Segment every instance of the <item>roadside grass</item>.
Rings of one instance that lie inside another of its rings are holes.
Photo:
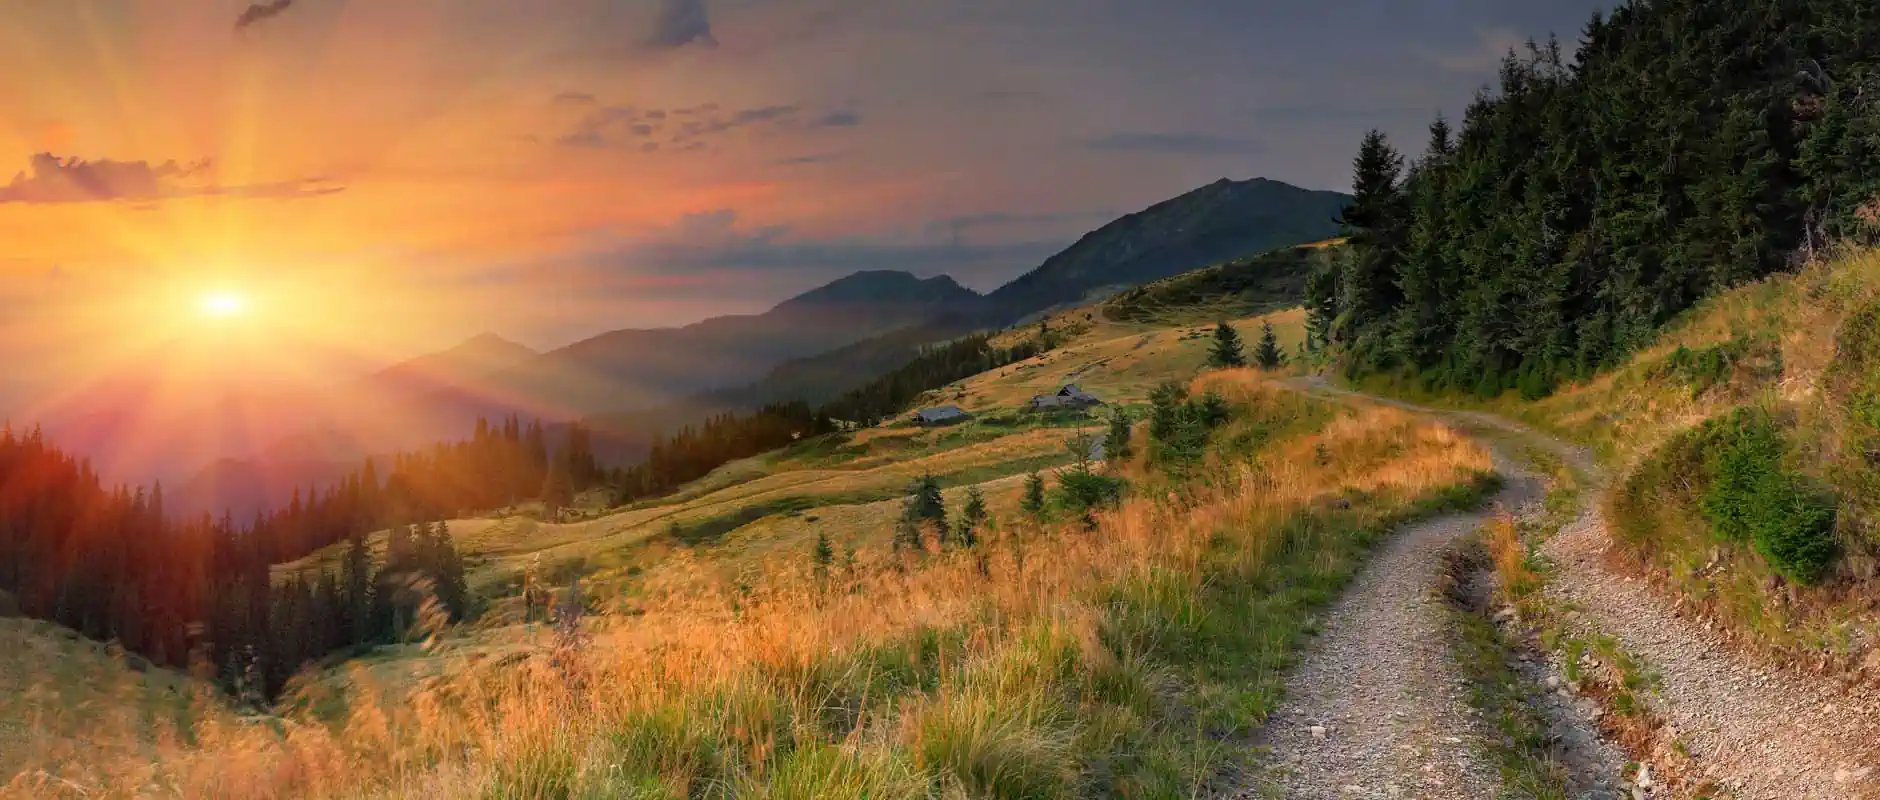
[[[343,692],[342,701],[306,697],[336,719],[292,713],[261,726],[204,718],[137,755],[48,765],[47,773],[95,794],[133,794],[150,785],[181,796],[786,797],[1190,797],[1203,792],[1237,758],[1239,739],[1269,715],[1311,621],[1358,567],[1366,550],[1405,517],[1478,502],[1490,485],[1488,453],[1446,428],[1391,409],[1321,411],[1318,401],[1267,385],[1251,370],[1204,377],[1242,410],[1220,435],[1284,419],[1262,449],[1208,461],[1201,484],[1177,492],[1130,463],[1137,484],[1119,507],[1097,514],[1098,526],[1005,520],[974,549],[914,555],[870,547],[822,571],[802,553],[779,553],[734,585],[707,565],[709,550],[675,549],[664,565],[641,576],[635,613],[590,616],[583,637],[557,648],[546,630],[506,651],[458,652],[451,638],[416,648],[439,668],[422,680],[396,680],[396,659],[344,669],[319,689]],[[37,778],[8,787],[24,797],[63,793],[65,784]]]

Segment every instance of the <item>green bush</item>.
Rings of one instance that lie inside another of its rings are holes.
[[[1835,356],[1827,373],[1826,394],[1830,407],[1844,413],[1847,423],[1830,475],[1848,504],[1850,529],[1862,532],[1869,547],[1880,543],[1880,302],[1868,304],[1845,318],[1837,335]]]
[[[1788,448],[1778,424],[1765,410],[1742,407],[1724,417],[1706,422],[1700,432],[1705,457],[1701,509],[1717,533],[1734,541],[1749,541],[1777,573],[1804,585],[1818,582],[1832,566],[1839,550],[1834,537],[1835,503],[1831,494],[1785,464]]]
[[[1783,368],[1780,347],[1774,338],[1765,333],[1751,336],[1737,336],[1728,341],[1705,348],[1693,349],[1681,345],[1653,369],[1652,377],[1674,380],[1687,386],[1694,398],[1718,385],[1727,383],[1741,370],[1754,381],[1760,383],[1779,378]]]

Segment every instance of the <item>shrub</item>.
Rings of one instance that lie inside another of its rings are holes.
[[[1126,484],[1125,479],[1085,469],[1066,469],[1058,474],[1057,500],[1062,507],[1083,519],[1087,527],[1095,528],[1094,511],[1114,507],[1120,500]]]
[[[1880,302],[1873,302],[1846,317],[1837,335],[1834,358],[1826,376],[1826,394],[1831,406],[1845,414],[1848,429],[1841,438],[1841,451],[1836,458],[1830,475],[1848,502],[1854,529],[1864,531],[1869,543],[1880,542],[1880,530],[1873,522],[1880,517]]]
[[[1706,422],[1700,433],[1704,446],[1704,491],[1699,505],[1716,532],[1734,541],[1749,541],[1777,573],[1804,585],[1818,582],[1833,564],[1838,550],[1834,537],[1835,504],[1831,495],[1785,464],[1788,448],[1776,421],[1762,408],[1740,408],[1724,417]]]
[[[1752,336],[1738,336],[1720,344],[1694,350],[1681,345],[1652,371],[1652,377],[1672,379],[1687,386],[1694,398],[1721,384],[1727,383],[1740,371],[1757,383],[1779,378],[1783,368],[1780,347],[1774,338],[1765,333]]]

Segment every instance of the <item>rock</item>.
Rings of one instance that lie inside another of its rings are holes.
[[[1501,621],[1513,618],[1517,613],[1516,609],[1511,606],[1501,608],[1495,616],[1495,621]]]
[[[1636,781],[1639,787],[1649,791],[1653,785],[1653,781],[1649,764],[1641,764]]]
[[[1559,676],[1550,675],[1547,679],[1547,687],[1551,690],[1555,690],[1560,688],[1562,682]]]
[[[1846,785],[1858,782],[1865,779],[1873,773],[1873,767],[1864,767],[1857,770],[1844,767],[1836,770],[1833,777],[1834,781],[1837,785]]]
[[[1315,725],[1308,728],[1311,737],[1315,740],[1323,740],[1327,738],[1327,729],[1323,726],[1317,726]]]

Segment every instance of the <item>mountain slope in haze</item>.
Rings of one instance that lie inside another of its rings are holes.
[[[840,348],[855,341],[972,306],[982,297],[945,276],[925,279],[897,271],[861,271],[789,299],[762,314],[713,318],[681,328],[614,331],[543,354],[488,333],[446,350],[394,365],[350,384],[342,394],[348,402],[300,416],[304,429],[272,431],[270,437],[216,438],[231,445],[199,451],[184,467],[206,464],[199,472],[167,473],[160,477],[185,480],[170,492],[170,507],[183,514],[234,512],[239,517],[287,503],[293,491],[325,485],[345,475],[370,454],[392,452],[468,437],[478,417],[539,419],[547,424],[551,448],[568,434],[564,422],[594,417],[594,451],[608,464],[637,460],[660,434],[725,408],[697,400],[698,393],[751,382],[786,360]]]
[[[1257,257],[1281,249],[1326,240],[1339,233],[1336,218],[1352,198],[1337,192],[1307,190],[1263,177],[1244,181],[1222,180],[1118,219],[1088,234],[1035,269],[986,296],[968,312],[946,315],[853,342],[841,348],[780,364],[753,385],[715,395],[723,404],[752,405],[784,399],[829,400],[914,357],[922,347],[984,329],[1001,327],[1064,304],[1079,302],[1097,290],[1135,285],[1218,264]],[[1283,267],[1263,274],[1271,296],[1300,296],[1309,265],[1300,262],[1294,275]]]
[[[1338,234],[1337,218],[1352,198],[1339,192],[1309,190],[1260,177],[1245,181],[1221,180],[1114,221],[1085,236],[1037,268],[986,296],[992,317],[1006,323],[1061,304],[1081,301],[1096,289],[1138,284],[1191,270],[1283,248],[1328,239]]]
[[[469,384],[510,371],[539,356],[535,351],[491,333],[483,333],[447,350],[406,361],[376,373],[368,381],[383,387],[400,387],[409,390],[433,389],[456,384]]]
[[[945,276],[923,279],[898,271],[861,271],[781,303],[761,315],[718,317],[675,329],[623,330],[604,334],[551,352],[500,378],[543,406],[561,413],[542,415],[567,418],[643,409],[683,399],[701,391],[750,383],[783,362],[832,350],[895,329],[905,327],[978,303],[981,296]]]

